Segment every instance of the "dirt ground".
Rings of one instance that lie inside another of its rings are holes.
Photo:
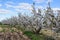
[[[7,32],[3,33],[5,32],[0,32],[0,40],[30,40],[28,37],[22,34],[19,33],[21,32],[16,32],[10,33],[12,32]]]
[[[10,29],[10,28],[2,28],[2,27],[0,27],[0,40],[31,40],[26,35],[24,35],[22,31],[18,31],[16,28],[12,28]],[[11,30],[13,31],[13,30],[17,32],[11,32]],[[12,29],[14,29],[12,30]]]

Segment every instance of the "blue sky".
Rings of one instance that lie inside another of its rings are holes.
[[[47,2],[50,1],[51,3],[52,10],[53,8],[55,10],[60,9],[60,3],[59,5],[60,1],[60,0],[0,0],[0,21],[4,19],[9,18],[12,16],[17,16],[18,13],[23,13],[21,14],[25,13],[29,15],[28,13],[30,13],[32,9],[31,5],[32,5],[33,2],[35,2],[35,7],[38,8],[46,8],[47,6]]]

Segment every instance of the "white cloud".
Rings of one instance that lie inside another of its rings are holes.
[[[10,4],[5,4],[7,8],[12,7],[14,7]]]
[[[24,10],[22,9],[27,10],[31,10],[32,9],[31,4],[27,3],[18,3],[18,4],[14,6],[15,5],[10,4],[6,3],[8,4],[5,4],[7,8],[13,8],[17,11],[20,11],[21,9]]]
[[[0,16],[0,21],[3,21],[1,20],[6,19],[4,16]]]
[[[54,10],[60,10],[60,8],[51,8]]]
[[[8,6],[6,7],[9,8],[10,7],[20,9],[31,9],[31,4],[27,3],[19,3],[16,5],[15,6],[11,4],[8,3],[4,5]]]
[[[8,2],[5,4],[7,8],[14,7],[13,5],[16,3],[13,2]]]
[[[46,1],[47,0],[32,0],[37,3],[42,3]]]
[[[0,9],[0,14],[12,13],[14,13],[10,10],[4,9]]]
[[[47,0],[46,3],[50,2],[50,3],[54,1],[52,0]]]
[[[48,0],[48,2],[52,2],[54,0]]]
[[[52,2],[52,0],[33,0],[34,2],[39,3],[50,2]]]
[[[7,8],[13,7],[11,8],[14,8],[15,12],[19,13],[17,12],[26,13],[24,12],[28,13],[27,12],[32,12],[32,4],[26,3],[18,3],[18,4],[14,6],[15,5],[8,4],[4,4],[8,7]],[[38,11],[38,7],[40,9],[44,9],[43,8],[42,6],[35,5],[36,11]],[[27,10],[28,10],[29,11],[27,11]]]
[[[32,8],[31,9],[31,4],[27,3],[20,3],[16,6],[15,7],[15,8],[20,9],[24,9],[31,10]]]
[[[57,10],[60,10],[60,8],[52,8],[55,14],[56,12],[57,14]]]
[[[0,4],[0,8],[2,5],[3,4]]]
[[[32,5],[31,7],[32,4],[26,3],[19,3],[19,5],[14,7],[17,12],[23,12],[27,10],[29,10],[31,13],[32,9]],[[36,11],[39,7],[39,9],[44,9],[42,8],[44,7],[35,5]]]
[[[10,4],[16,4],[14,2],[8,1],[5,3]]]

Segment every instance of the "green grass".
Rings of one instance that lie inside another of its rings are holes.
[[[6,28],[4,27],[11,27],[8,25],[0,25],[0,27]]]
[[[44,35],[40,34],[42,35],[38,34],[34,34],[33,32],[29,31],[25,31],[24,34],[28,36],[30,38],[32,39],[30,40],[45,40],[45,39]]]
[[[28,36],[31,40],[54,40],[54,38],[41,34],[34,34],[33,32],[29,31],[25,31],[24,34]]]

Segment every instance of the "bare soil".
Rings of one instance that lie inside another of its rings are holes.
[[[12,32],[14,33],[10,32],[0,32],[0,40],[31,40],[26,36],[24,35],[19,32]]]

